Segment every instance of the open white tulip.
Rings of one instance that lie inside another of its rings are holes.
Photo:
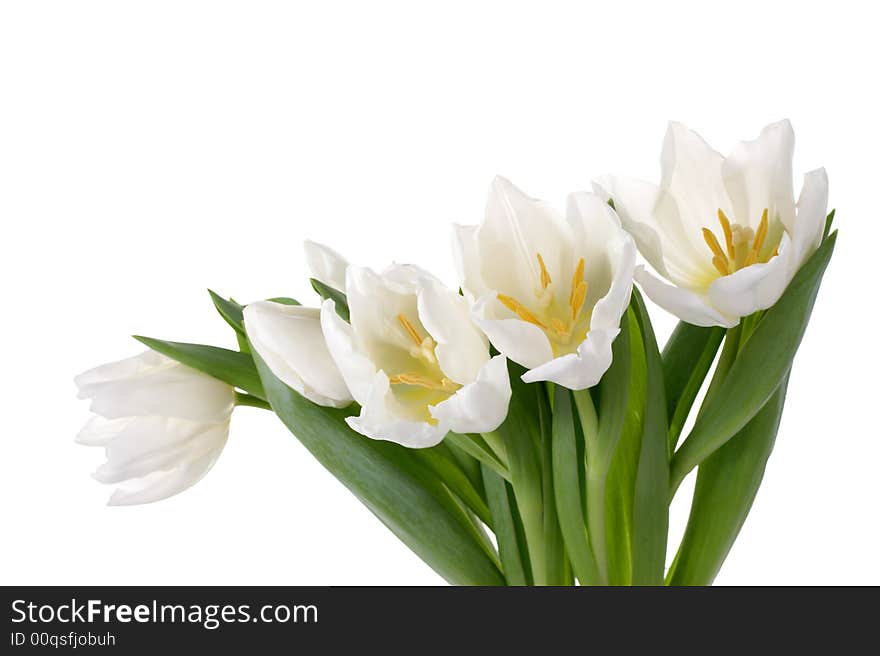
[[[530,370],[521,377],[527,382],[551,381],[576,391],[596,385],[612,362],[612,343],[618,334],[621,318],[629,304],[636,249],[612,208],[598,195],[584,192],[570,195],[565,219],[546,203],[530,198],[503,177],[492,182],[484,222],[478,226],[456,226],[454,246],[463,289],[473,303],[473,318],[499,352]]]
[[[319,309],[267,301],[260,301],[246,305],[243,313],[245,329],[252,346],[276,377],[311,401],[321,406],[344,407],[350,404],[353,399],[329,352],[322,332]]]
[[[354,430],[373,439],[388,440],[413,448],[429,447],[438,444],[449,430],[462,433],[494,431],[505,418],[511,393],[505,357],[491,357],[486,339],[469,319],[467,301],[444,286],[429,274],[413,266],[394,265],[380,275],[366,268],[350,266],[347,272],[346,289],[350,315],[350,324],[337,315],[334,300],[327,299],[322,307],[321,321],[329,349],[356,401],[362,406],[360,415],[346,419]]]
[[[75,380],[79,390],[78,398],[91,398],[91,410],[96,414],[78,434],[77,441],[88,446],[104,446],[107,460],[93,476],[104,484],[120,484],[109,500],[109,505],[127,505],[154,502],[183,491],[201,479],[213,465],[227,441],[230,417],[235,403],[234,390],[231,386],[152,351],[148,351],[138,356],[98,367],[79,375]]]
[[[634,237],[643,256],[670,286],[640,266],[634,276],[651,300],[687,322],[702,326],[736,326],[740,318],[775,305],[798,269],[820,243],[827,210],[828,181],[824,169],[813,170],[805,175],[799,201],[795,205],[792,184],[793,131],[788,120],[766,126],[755,141],[740,142],[726,158],[711,148],[702,138],[679,123],[670,123],[663,146],[660,186],[632,179],[607,177],[597,182],[596,190],[612,199],[624,225]]]

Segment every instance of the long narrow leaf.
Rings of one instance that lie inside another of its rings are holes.
[[[779,301],[767,311],[742,349],[716,394],[705,405],[691,432],[674,457],[672,464],[671,486],[674,490],[691,470],[738,432],[751,420],[771,397],[788,371],[805,331],[824,272],[832,255],[837,235],[836,230],[823,243],[796,275]]]
[[[634,492],[632,542],[632,584],[637,585],[663,585],[669,517],[668,516],[667,493],[669,486],[669,460],[667,446],[667,408],[664,392],[662,362],[648,312],[638,290],[633,290],[633,304],[639,323],[646,363],[646,392],[639,460]]]
[[[571,393],[568,389],[557,387],[554,394],[553,431],[553,445],[552,456],[554,487],[556,498],[556,509],[567,552],[577,577],[582,585],[595,585],[598,581],[598,571],[589,541],[585,519],[580,501],[584,496],[580,480],[577,441]]]
[[[749,512],[763,477],[766,465],[773,448],[783,409],[787,384],[787,376],[768,403],[744,428],[702,463],[699,468],[687,528],[669,577],[670,585],[711,585],[727,556]]]
[[[517,586],[525,586],[530,584],[531,580],[529,569],[527,547],[521,533],[517,526],[515,502],[508,483],[487,465],[481,465],[489,508],[492,516],[495,535],[503,571],[508,585]]]
[[[467,525],[463,523],[451,497],[446,500],[431,486],[408,450],[393,443],[370,440],[353,432],[345,423],[345,410],[316,406],[278,380],[259,357],[254,357],[271,406],[288,428],[322,465],[326,468],[371,510],[390,530],[431,567],[451,583],[469,585],[501,585],[504,581],[501,573]]]

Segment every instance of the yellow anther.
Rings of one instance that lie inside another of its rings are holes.
[[[728,261],[726,258],[715,255],[712,259],[712,263],[721,275],[725,276],[730,274],[730,271]]]
[[[445,377],[438,381],[433,380],[423,375],[410,373],[403,373],[389,377],[389,382],[393,385],[398,385],[402,384],[416,386],[433,390],[452,391],[456,390],[458,386],[452,381]]]
[[[540,269],[541,284],[543,289],[546,289],[552,281],[552,280],[547,269],[543,258],[540,253],[537,253],[537,259],[539,263]]]
[[[585,262],[583,258],[580,258],[572,278],[570,290],[570,296],[569,300],[571,306],[573,304],[575,292],[579,283],[583,281],[584,276]]]
[[[581,280],[573,291],[570,304],[571,308],[571,320],[574,321],[577,319],[578,315],[584,304],[586,297],[588,286],[586,281]]]
[[[723,211],[719,207],[718,212],[718,218],[724,233],[728,256],[731,261],[735,260],[735,247],[730,223]]]
[[[418,332],[415,327],[402,312],[396,316],[399,322],[415,344],[417,346],[421,347],[422,345],[423,339]]]
[[[713,232],[707,228],[703,227],[702,232],[703,236],[706,243],[712,251],[714,255],[720,259],[726,260],[726,256]]]
[[[497,296],[498,300],[510,310],[518,315],[520,319],[538,326],[546,330],[548,326],[539,319],[529,310],[515,299],[507,295],[499,293]]]
[[[767,235],[769,223],[768,220],[768,209],[765,208],[755,236],[753,244],[745,263],[746,266],[756,263],[758,260],[759,254]]]

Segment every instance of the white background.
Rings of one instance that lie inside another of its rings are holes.
[[[89,367],[140,352],[130,333],[231,346],[231,333],[211,308],[206,286],[244,301],[284,294],[312,302],[300,247],[304,237],[330,242],[354,261],[380,267],[393,260],[418,262],[455,283],[449,248],[449,222],[477,223],[491,176],[502,172],[532,194],[562,205],[566,192],[587,188],[591,177],[610,171],[655,179],[666,120],[686,121],[722,151],[780,117],[790,117],[798,137],[795,174],[825,165],[841,237],[794,370],[779,439],[755,507],[717,582],[725,584],[880,584],[877,392],[878,119],[876,18],[847,3],[763,2],[751,3],[476,3],[364,3],[168,2],[4,2],[0,8],[0,235],[2,451],[0,455],[0,583],[44,584],[432,584],[442,582],[315,462],[273,415],[247,407],[235,413],[230,442],[216,466],[196,487],[167,501],[143,507],[105,508],[110,491],[89,478],[103,453],[72,443],[88,408],[76,400],[72,376]],[[673,508],[673,544],[686,520],[687,485]],[[672,329],[673,319],[652,307],[661,339]]]

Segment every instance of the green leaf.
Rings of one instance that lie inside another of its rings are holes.
[[[346,411],[314,405],[276,378],[256,354],[255,361],[272,407],[288,428],[322,465],[350,490],[399,538],[422,559],[450,583],[465,585],[504,585],[503,576],[470,527],[462,519],[462,513],[447,490],[415,460],[410,450],[389,442],[371,440],[355,433],[345,423]]]
[[[288,297],[274,297],[266,300],[273,302],[286,305],[290,305],[297,306],[301,305],[301,303],[295,299]]]
[[[430,448],[413,450],[413,455],[423,461],[447,487],[454,494],[484,523],[491,529],[492,522],[488,507],[478,491],[473,487],[472,483],[447,452],[443,448],[434,447]]]
[[[153,350],[158,352],[183,364],[205,373],[262,400],[266,400],[266,396],[254,363],[250,354],[212,346],[159,340],[142,336],[133,337]]]
[[[837,235],[836,230],[822,244],[795,276],[778,302],[767,311],[743,347],[717,391],[705,404],[691,432],[672,460],[671,487],[673,492],[689,472],[743,428],[771,397],[790,368],[794,357],[805,331],[824,272],[832,255]]]
[[[337,314],[346,322],[350,321],[348,304],[346,294],[329,286],[316,279],[312,278],[310,281],[314,290],[320,295],[322,299],[333,299]]]
[[[667,495],[669,487],[669,461],[667,445],[667,410],[661,357],[647,310],[638,290],[633,289],[633,304],[641,332],[646,364],[646,391],[639,459],[634,492],[632,540],[632,584],[637,585],[663,585],[669,519],[668,514]]]
[[[525,370],[521,366],[509,361],[508,365],[512,394],[507,417],[495,433],[500,436],[508,457],[511,483],[514,491],[528,546],[531,569],[535,584],[544,585],[547,581],[543,519],[544,504],[543,499],[541,435],[538,421],[539,415],[537,391],[541,386],[526,384],[520,379]]]
[[[599,584],[608,584],[608,547],[606,537],[606,484],[613,457],[621,437],[628,409],[631,364],[629,319],[626,313],[621,320],[620,333],[615,340],[612,349],[613,356],[612,364],[598,385],[599,402],[598,425],[593,424],[594,417],[588,416],[586,410],[591,408],[588,390],[575,393],[586,445],[586,459],[587,525],[590,542],[599,574]]]
[[[243,306],[231,300],[226,299],[209,289],[208,291],[215,307],[223,319],[241,336],[246,336],[243,321]]]
[[[681,545],[668,577],[670,585],[710,585],[718,573],[748,514],[762,480],[767,462],[773,448],[783,409],[788,377],[786,376],[769,401],[741,431],[705,460],[699,467],[689,519]]]
[[[445,442],[449,442],[481,463],[487,466],[505,479],[509,481],[510,474],[505,463],[501,462],[481,435],[477,434],[461,434],[449,432],[444,439]]]
[[[546,565],[546,584],[551,585],[571,585],[573,581],[570,563],[568,559],[558,518],[552,465],[553,435],[553,416],[549,402],[547,386],[540,384],[532,384],[538,397],[538,412],[541,438],[542,496],[544,505],[543,512],[544,554]],[[580,507],[579,497],[575,497],[573,501]]]
[[[822,240],[828,239],[827,238],[830,232],[834,220],[836,209],[832,209],[832,211],[827,215]]]
[[[481,464],[488,504],[492,516],[494,531],[505,578],[508,584],[514,586],[525,586],[531,583],[526,543],[517,519],[517,511],[512,490],[507,482],[488,466]]]
[[[580,461],[571,391],[557,385],[554,392],[552,460],[554,488],[556,499],[556,509],[566,549],[575,574],[582,585],[595,585],[599,579],[596,563],[591,549],[581,502],[586,493],[581,486],[579,467]]]
[[[700,389],[709,371],[725,332],[722,327],[700,327],[681,321],[676,327],[665,346],[662,355],[663,372],[667,410],[670,425],[668,435],[670,454],[674,451],[685,423]]]
[[[606,540],[608,552],[608,584],[613,585],[630,585],[632,581],[632,545],[634,494],[639,460],[646,392],[646,360],[639,327],[634,311],[630,308],[624,318],[629,324],[630,365],[629,391],[623,426],[606,479]]]

